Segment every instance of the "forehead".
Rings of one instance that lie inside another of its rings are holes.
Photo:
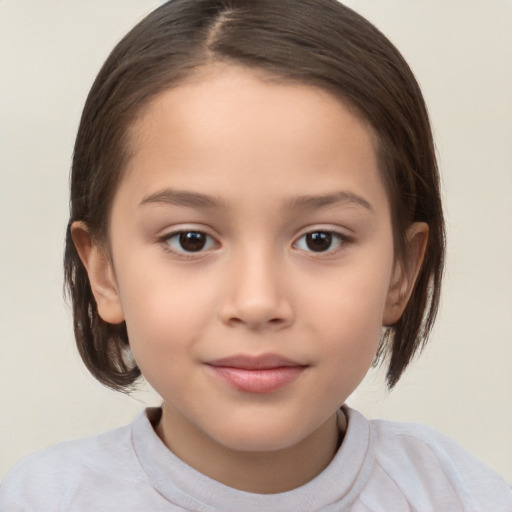
[[[326,193],[334,177],[343,178],[347,188],[362,184],[371,189],[382,185],[377,161],[375,137],[368,125],[350,108],[332,94],[318,87],[274,79],[257,71],[230,65],[217,65],[200,72],[185,83],[161,93],[150,102],[130,130],[131,154],[123,181],[131,181],[137,190],[148,189],[150,180],[153,187],[169,186],[169,179],[178,187],[214,188],[222,192],[260,189],[262,184],[274,183],[274,187],[268,192],[288,190],[293,196],[294,186],[298,194],[311,191],[303,188],[316,188],[318,193]]]

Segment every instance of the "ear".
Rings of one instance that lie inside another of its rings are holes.
[[[427,224],[423,222],[415,222],[407,229],[405,254],[403,260],[396,261],[387,298],[383,321],[383,326],[390,326],[396,323],[400,319],[412,293],[418,275],[422,265],[427,245],[429,228]]]
[[[101,318],[106,322],[113,324],[118,324],[124,320],[124,316],[112,263],[107,251],[93,240],[87,227],[83,222],[74,222],[71,226],[71,235],[76,248],[82,262],[88,274],[90,285],[97,304],[98,312]]]

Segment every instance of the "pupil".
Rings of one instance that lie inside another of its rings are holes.
[[[206,237],[203,233],[195,232],[188,232],[184,233],[181,233],[179,237],[179,241],[182,248],[187,251],[192,252],[201,251],[199,250],[203,249],[206,243]]]
[[[331,246],[332,242],[332,237],[331,233],[319,232],[307,234],[306,237],[306,243],[309,249],[315,252],[320,252],[328,250]]]

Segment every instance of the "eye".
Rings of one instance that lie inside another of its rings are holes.
[[[305,234],[295,242],[295,247],[301,250],[311,252],[316,252],[318,253],[332,251],[340,247],[345,240],[344,236],[338,233],[330,231],[316,231]]]
[[[216,246],[216,243],[214,239],[205,233],[200,231],[182,231],[178,232],[172,233],[164,237],[163,242],[174,252],[183,254],[190,253],[196,253],[210,249]]]

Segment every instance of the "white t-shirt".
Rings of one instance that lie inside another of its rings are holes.
[[[233,489],[211,479],[193,469],[170,452],[155,433],[151,423],[159,419],[160,409],[148,409],[131,424],[95,437],[63,443],[25,458],[7,476],[0,487],[0,511],[5,512],[169,512],[173,511],[276,512],[348,511],[353,512],[512,512],[512,490],[500,477],[444,436],[423,425],[396,423],[378,420],[369,421],[355,410],[345,407],[344,411],[348,419],[348,428],[341,447],[327,468],[309,483],[291,491],[277,494],[259,495]]]

